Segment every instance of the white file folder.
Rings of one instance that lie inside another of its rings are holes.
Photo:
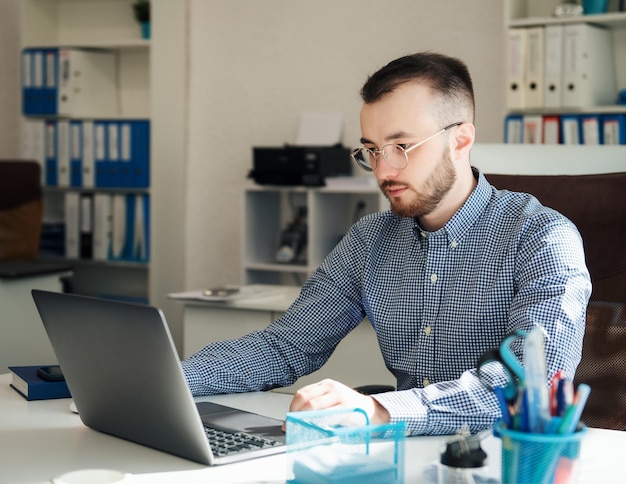
[[[112,204],[112,231],[111,254],[113,260],[121,260],[125,258],[125,251],[127,248],[128,229],[127,210],[127,196],[123,194],[114,194]]]
[[[23,117],[21,127],[21,142],[20,155],[22,159],[29,160],[35,160],[40,164],[41,170],[41,183],[43,187],[46,184],[45,179],[45,122],[41,119],[29,118]]]
[[[82,134],[82,171],[83,169],[82,177],[83,187],[87,188],[91,188],[95,186],[95,156],[94,133],[94,125],[92,121],[87,121],[83,121]]]
[[[506,77],[507,87],[506,104],[508,109],[522,109],[526,107],[524,98],[525,90],[526,54],[526,29],[520,28],[515,29],[509,29],[507,40],[508,51],[507,58],[507,68]]]
[[[116,53],[112,52],[75,49],[59,49],[60,80],[58,91],[58,116],[115,116],[119,114],[117,71]]]
[[[542,108],[544,105],[544,69],[545,65],[544,44],[544,27],[533,27],[526,29],[526,61],[525,84],[525,91],[524,95],[526,108]]]
[[[94,193],[94,213],[93,236],[93,256],[94,260],[106,260],[110,259],[112,255],[111,251],[112,235],[112,195],[104,193]]]
[[[70,130],[69,121],[65,120],[59,120],[57,123],[57,137],[58,149],[57,153],[58,185],[60,187],[66,187],[70,186]]]
[[[80,194],[77,192],[67,192],[65,195],[64,203],[65,209],[65,256],[68,258],[78,258],[80,254]]]
[[[549,25],[545,27],[544,90],[544,106],[558,108],[562,106],[563,69],[564,37],[564,25]]]
[[[587,24],[569,24],[564,27],[563,101],[563,107],[584,107],[614,104],[617,93],[611,33],[608,29]]]

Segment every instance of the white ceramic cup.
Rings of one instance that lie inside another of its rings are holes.
[[[68,472],[53,478],[52,481],[53,484],[106,484],[121,483],[125,481],[130,474],[115,470],[107,469],[82,469]]]

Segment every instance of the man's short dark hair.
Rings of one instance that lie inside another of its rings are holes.
[[[373,103],[378,101],[401,85],[410,82],[418,82],[427,84],[435,95],[441,99],[441,114],[443,122],[454,122],[458,121],[473,122],[475,105],[472,80],[466,65],[458,59],[433,52],[423,52],[401,57],[391,62],[370,76],[361,90],[361,97],[366,104]],[[455,119],[460,115],[463,119]]]

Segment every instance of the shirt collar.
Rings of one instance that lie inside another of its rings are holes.
[[[485,209],[491,197],[491,186],[482,173],[476,168],[472,166],[472,172],[478,183],[466,201],[446,224],[440,229],[432,234],[446,234],[449,243],[458,242],[462,239],[477,221]],[[415,221],[415,230],[418,234],[425,231],[420,227],[416,219]]]

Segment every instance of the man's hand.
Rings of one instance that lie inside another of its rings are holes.
[[[389,422],[389,415],[386,409],[370,396],[365,395],[358,392],[349,387],[331,379],[326,379],[317,383],[305,386],[296,392],[289,409],[290,412],[310,410],[318,410],[330,408],[361,408],[367,413],[371,424],[381,424]]]

